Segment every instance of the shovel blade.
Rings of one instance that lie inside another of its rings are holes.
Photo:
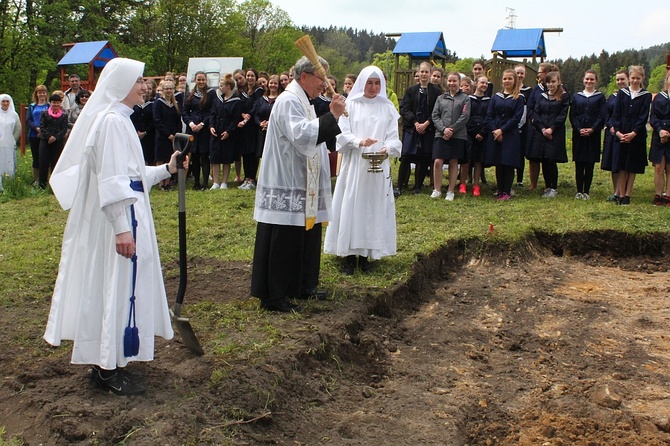
[[[178,333],[181,337],[183,341],[187,348],[195,354],[199,356],[204,355],[204,352],[196,336],[190,323],[189,319],[175,316],[176,315],[172,314],[172,320],[175,328]]]

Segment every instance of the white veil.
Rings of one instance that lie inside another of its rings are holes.
[[[66,210],[72,206],[80,180],[80,172],[91,146],[95,140],[95,134],[101,118],[116,104],[122,101],[130,92],[138,78],[142,76],[144,68],[144,63],[135,60],[122,58],[116,58],[109,61],[103,70],[95,89],[78,118],[71,132],[67,142],[50,178],[50,185],[61,206]]]

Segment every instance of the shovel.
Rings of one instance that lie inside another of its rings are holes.
[[[177,161],[178,175],[179,224],[179,266],[180,270],[178,291],[174,310],[171,310],[171,316],[176,330],[189,350],[199,356],[205,354],[191,326],[189,319],[181,317],[180,314],[186,289],[187,281],[187,265],[186,232],[185,193],[186,172],[183,166],[183,162],[188,152],[189,143],[195,138],[191,135],[180,133],[175,133],[173,141],[173,149],[182,152]]]

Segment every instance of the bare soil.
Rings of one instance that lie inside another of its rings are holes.
[[[134,371],[145,374],[148,394],[141,397],[116,397],[90,387],[86,368],[70,365],[68,354],[53,354],[46,345],[41,353],[19,334],[27,331],[39,339],[43,326],[23,327],[23,322],[47,317],[44,303],[0,309],[0,320],[5,328],[0,334],[0,425],[6,428],[5,440],[15,438],[29,445],[215,445],[320,445],[669,445],[670,437],[670,264],[665,254],[670,238],[664,234],[636,237],[604,232],[561,235],[538,234],[512,247],[493,242],[461,241],[417,259],[408,282],[368,297],[309,303],[303,317],[271,315],[286,340],[261,361],[228,364],[229,373],[215,386],[212,376],[216,368],[213,356],[194,357],[179,341],[158,341],[155,362],[132,365]],[[208,299],[247,301],[250,266],[241,263],[219,264],[193,258],[189,275],[189,302]],[[175,295],[177,278],[167,282],[170,295]],[[221,283],[240,285],[227,287],[225,296],[216,291]],[[214,333],[198,333],[205,340]]]

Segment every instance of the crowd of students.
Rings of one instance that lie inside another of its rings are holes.
[[[667,160],[670,155],[670,102],[668,95],[670,76],[666,76],[665,90],[654,98],[644,87],[644,69],[640,66],[632,66],[616,75],[618,90],[606,100],[604,93],[597,90],[598,74],[593,70],[586,71],[583,79],[584,89],[571,96],[562,84],[559,70],[554,64],[540,63],[538,71],[538,84],[532,88],[523,83],[526,72],[524,64],[502,72],[502,91],[494,93],[492,84],[484,74],[484,62],[478,61],[473,64],[472,79],[457,72],[444,73],[442,69],[423,62],[415,72],[415,84],[408,88],[402,100],[400,110],[403,120],[403,147],[395,195],[399,196],[408,187],[411,165],[415,166],[413,193],[420,194],[428,170],[433,170],[430,176],[432,189],[431,198],[442,197],[443,166],[448,164],[449,180],[445,197],[447,201],[454,201],[457,184],[459,194],[466,194],[468,178],[472,184],[472,194],[480,197],[485,167],[494,166],[496,173],[496,198],[502,201],[510,200],[516,171],[516,186],[522,186],[526,159],[529,166],[530,190],[537,190],[540,171],[546,184],[541,197],[554,199],[558,194],[558,163],[568,163],[566,144],[566,123],[569,118],[572,129],[572,158],[575,165],[576,199],[589,200],[595,165],[601,161],[601,169],[612,172],[612,192],[607,199],[623,206],[630,204],[636,174],[643,173],[649,161],[654,165],[655,205],[670,205],[670,169]],[[647,153],[647,123],[653,130],[650,149]]]
[[[387,86],[387,96],[399,109],[402,119],[402,152],[394,196],[398,196],[408,188],[411,171],[414,166],[413,194],[420,194],[427,176],[432,187],[431,198],[442,197],[443,166],[448,166],[448,183],[445,198],[450,202],[459,194],[466,194],[470,183],[473,196],[480,196],[486,167],[495,166],[497,200],[506,201],[513,195],[513,185],[522,186],[526,161],[529,167],[530,190],[536,190],[541,171],[544,182],[542,197],[551,198],[558,196],[558,163],[568,163],[566,125],[568,118],[572,128],[572,159],[575,165],[576,199],[589,200],[595,165],[600,162],[601,169],[612,172],[612,192],[607,199],[623,206],[630,204],[636,174],[644,173],[649,160],[654,165],[655,205],[670,205],[670,168],[666,160],[670,152],[670,105],[667,76],[664,90],[654,98],[644,87],[645,70],[639,65],[616,73],[617,91],[608,98],[597,89],[598,75],[593,69],[584,73],[584,90],[570,95],[562,84],[558,68],[554,64],[540,63],[537,74],[539,83],[533,88],[524,85],[525,65],[503,72],[501,90],[497,92],[484,73],[484,61],[473,63],[472,77],[455,72],[447,73],[425,61],[415,72],[415,84],[407,88],[398,107],[397,95]],[[161,164],[169,161],[174,134],[183,131],[194,135],[190,172],[197,190],[227,189],[233,164],[239,189],[254,190],[269,117],[274,101],[292,79],[291,72],[273,75],[250,68],[222,76],[218,88],[209,88],[205,72],[196,72],[194,89],[189,90],[184,73],[176,77],[170,72],[157,84],[149,78],[145,104],[136,107],[131,118],[140,138],[147,165]],[[49,95],[44,85],[36,86],[27,117],[36,183],[45,188],[49,170],[54,167],[69,132],[91,93],[81,88],[78,75],[70,75],[70,89]],[[318,115],[327,109],[331,99],[325,91],[313,103]],[[342,94],[346,96],[356,80],[356,75],[346,75]],[[647,123],[653,129],[650,150],[647,151]],[[338,80],[329,75],[328,82],[338,91]],[[171,179],[159,184],[165,190],[171,189]],[[328,150],[336,151],[332,140]]]

